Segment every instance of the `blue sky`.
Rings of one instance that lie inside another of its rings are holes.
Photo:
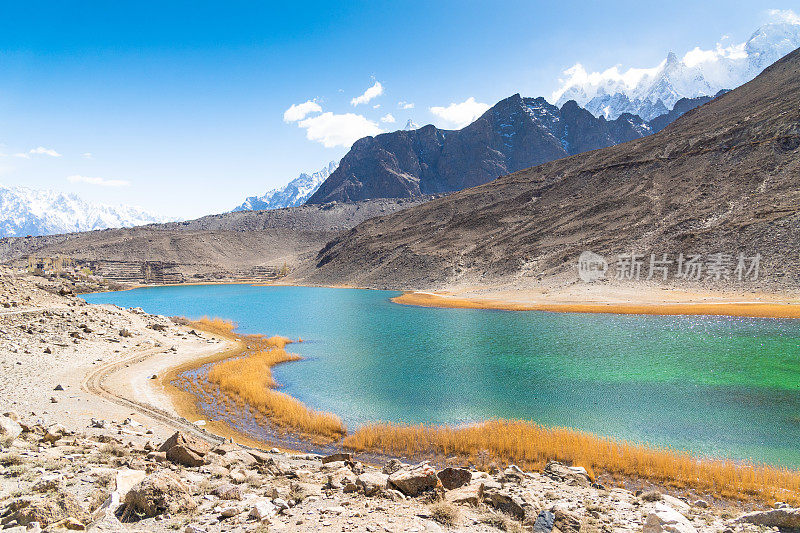
[[[247,197],[282,184],[303,171],[312,171],[345,154],[347,141],[331,134],[330,128],[399,129],[410,117],[418,124],[454,125],[446,111],[435,114],[430,109],[470,100],[489,105],[518,91],[527,96],[551,96],[564,70],[579,62],[589,70],[603,70],[611,66],[648,67],[659,63],[671,49],[681,54],[695,47],[712,48],[724,34],[741,42],[768,19],[766,8],[790,9],[791,2],[670,2],[648,5],[643,2],[478,2],[474,1],[384,2],[376,1],[339,3],[139,2],[5,2],[0,24],[0,183],[75,192],[86,199],[112,204],[127,203],[169,216],[190,217],[228,210]],[[284,114],[291,105],[314,101],[333,120],[304,127]],[[357,106],[351,101],[379,82],[382,93]],[[307,139],[314,125],[318,141]],[[414,103],[414,108],[402,108],[398,102]]]

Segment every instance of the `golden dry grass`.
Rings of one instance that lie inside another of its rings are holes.
[[[782,501],[794,504],[800,503],[800,471],[771,466],[743,464],[722,460],[699,459],[685,452],[648,447],[610,439],[567,428],[548,428],[532,422],[496,420],[464,428],[454,428],[438,426],[406,426],[383,424],[364,426],[344,439],[343,446],[358,451],[372,451],[401,456],[435,455],[442,457],[458,457],[478,463],[511,462],[530,469],[541,469],[550,459],[586,468],[590,475],[605,473],[617,479],[638,478],[671,487],[711,493],[724,498],[767,502]]]
[[[517,311],[539,311],[585,313],[638,314],[653,315],[711,315],[778,318],[800,318],[800,306],[778,303],[748,303],[738,302],[696,303],[688,302],[680,303],[666,302],[655,304],[613,303],[548,303],[524,304],[484,299],[471,299],[424,293],[409,292],[391,299],[394,303],[427,307],[506,310]]]
[[[282,337],[273,337],[267,338],[250,336],[245,339],[252,348],[242,357],[234,358],[214,364],[208,372],[207,381],[215,386],[239,405],[246,405],[282,428],[294,430],[312,436],[319,436],[329,439],[339,439],[347,432],[340,418],[330,413],[312,410],[295,398],[274,389],[277,385],[271,373],[271,367],[278,364],[302,359],[298,355],[287,352],[284,347],[292,341]],[[228,400],[217,401],[224,405]]]
[[[196,321],[188,321],[188,326],[226,338],[233,338],[237,336],[234,332],[236,326],[235,322],[216,317],[212,318],[205,316]]]

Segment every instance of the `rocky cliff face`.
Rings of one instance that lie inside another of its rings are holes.
[[[360,139],[343,158],[339,167],[309,199],[307,203],[318,204],[334,201],[354,201],[372,198],[398,198],[452,192],[489,182],[501,176],[526,168],[587,151],[607,147],[643,137],[653,132],[652,126],[637,116],[625,113],[615,120],[596,117],[570,100],[560,108],[550,104],[543,98],[524,98],[517,94],[499,102],[473,123],[460,130],[441,130],[431,125],[415,130],[404,130]],[[672,121],[680,115],[676,114],[659,123]]]
[[[366,221],[327,245],[319,254],[317,269],[308,275],[313,281],[364,286],[427,289],[457,284],[482,285],[569,273],[582,250],[612,256],[636,250],[649,253],[758,254],[763,258],[757,287],[772,287],[783,290],[797,291],[800,244],[800,114],[800,48],[771,66],[754,80],[687,113],[659,133],[616,146],[554,161],[503,177],[485,185],[462,191],[389,216]]]

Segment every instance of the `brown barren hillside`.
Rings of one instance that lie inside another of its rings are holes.
[[[32,255],[38,258],[62,256],[73,259],[80,265],[86,265],[102,276],[123,281],[149,281],[160,282],[199,281],[215,279],[256,278],[281,269],[285,263],[291,269],[301,262],[311,259],[324,244],[342,232],[371,217],[383,215],[426,201],[432,197],[420,197],[412,199],[382,200],[295,207],[265,211],[244,211],[212,215],[190,221],[148,225],[138,227],[36,237],[21,237],[0,239],[0,260],[14,264],[27,264],[27,257]]]
[[[771,66],[753,81],[689,112],[656,135],[600,150],[584,153],[504,176],[486,185],[471,188],[395,214],[366,221],[328,244],[318,255],[316,266],[306,272],[308,280],[401,288],[428,288],[534,280],[574,269],[581,250],[591,250],[609,257],[621,253],[742,253],[762,255],[759,287],[797,288],[800,269],[800,53],[796,50]]]

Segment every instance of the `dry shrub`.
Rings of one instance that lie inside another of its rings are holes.
[[[236,336],[234,332],[236,325],[234,322],[217,317],[211,318],[205,316],[196,321],[187,321],[187,326],[197,329],[223,337],[228,338],[235,338]]]
[[[284,346],[293,341],[282,337],[273,337],[267,338],[251,336],[245,339],[252,349],[244,356],[227,360],[213,365],[208,373],[207,380],[241,405],[247,404],[252,409],[268,418],[280,427],[293,429],[306,434],[333,439],[341,438],[346,432],[344,425],[338,417],[333,414],[311,410],[297,399],[274,389],[277,385],[272,376],[271,367],[278,364],[301,359],[298,355],[287,352]]]
[[[520,533],[524,530],[519,522],[515,521],[505,514],[487,510],[485,510],[479,518],[480,522],[509,533]]]
[[[504,462],[511,462],[530,469],[541,469],[550,459],[585,467],[589,473],[602,472],[616,478],[640,478],[676,488],[691,488],[712,493],[722,497],[742,500],[781,501],[795,504],[800,503],[800,471],[773,466],[693,457],[687,452],[664,448],[655,448],[614,440],[567,428],[550,428],[528,421],[495,420],[464,428],[453,428],[442,426],[408,426],[381,424],[364,426],[343,440],[344,447],[360,451],[372,451],[401,456],[432,454],[443,457],[457,456],[471,461],[486,460],[486,456]]]
[[[449,502],[441,501],[431,505],[429,509],[434,520],[448,527],[456,527],[460,520],[460,512],[459,508]]]
[[[26,462],[25,461],[24,457],[18,453],[13,452],[0,455],[0,465],[5,466],[20,465]]]

